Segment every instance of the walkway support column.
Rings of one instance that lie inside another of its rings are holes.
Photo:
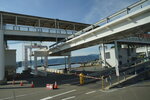
[[[99,63],[101,63],[102,59],[101,49],[101,45],[97,48],[99,48]]]
[[[30,69],[32,66],[32,48],[30,48],[29,58],[30,62],[29,60],[30,64]]]
[[[38,74],[37,69],[37,57],[38,56],[34,55],[34,62],[35,74],[36,76]]]
[[[150,57],[149,56],[148,46],[145,46],[146,53],[146,57]]]
[[[2,30],[0,30],[0,84],[4,79],[5,75],[5,71],[4,58],[4,34]]]
[[[26,45],[24,48],[24,67],[26,71],[28,68],[28,47]]]
[[[68,68],[70,72],[71,69],[71,55],[69,55],[68,58]]]
[[[118,60],[119,60],[118,57],[118,45],[116,40],[114,44],[115,46],[115,52],[116,64],[115,68],[116,72],[116,76],[119,76],[119,70],[118,65],[119,67]]]
[[[48,56],[45,56],[44,61],[44,66],[45,76],[47,76],[47,71],[46,70],[48,67]]]
[[[104,57],[104,66],[102,67],[106,66],[106,59],[105,48],[105,44],[101,44],[103,57]]]
[[[46,68],[48,68],[48,56],[45,56],[44,59],[44,69],[46,72]]]

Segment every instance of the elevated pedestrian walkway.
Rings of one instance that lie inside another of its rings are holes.
[[[56,42],[61,40],[73,34],[77,31],[81,30],[86,27],[90,25],[88,24],[80,23],[76,22],[68,21],[57,19],[48,18],[44,17],[34,16],[22,14],[8,12],[0,11],[0,33],[4,32],[5,40],[18,40],[35,41],[56,41]]]

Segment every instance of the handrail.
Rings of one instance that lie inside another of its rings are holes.
[[[139,1],[121,10],[103,19],[99,21],[94,24],[91,25],[87,27],[82,30],[81,30],[70,36],[61,41],[58,42],[50,46],[49,45],[49,49],[51,49],[59,45],[64,44],[61,42],[64,42],[78,36],[84,33],[86,33],[86,32],[94,29],[101,26],[100,24],[105,23],[103,22],[107,22],[104,24],[109,23],[109,20],[113,18],[118,16],[119,15],[124,13],[125,11],[127,15],[128,13],[129,15],[129,11],[134,8],[140,5],[141,5],[141,9],[142,8],[142,4],[143,4],[148,1],[150,0],[142,0],[140,1]]]
[[[3,25],[3,29],[5,30],[20,31],[36,32],[50,33],[63,34],[69,34],[67,35],[72,34],[76,31],[72,30],[68,30],[53,28],[39,27],[27,26],[23,25],[25,26],[21,25],[8,24],[4,24],[6,25]]]

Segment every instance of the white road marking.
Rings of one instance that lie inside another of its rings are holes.
[[[17,98],[25,96],[30,95],[31,95],[39,93],[42,93],[40,92],[33,92],[35,93],[24,94],[15,96],[16,99]],[[15,98],[14,97],[12,95],[11,97],[3,98],[0,99],[1,100],[7,100]]]
[[[107,93],[108,92],[112,92],[120,90],[118,89],[112,89],[108,90],[99,90],[99,91]]]
[[[73,90],[72,90],[62,93],[52,96],[50,96],[39,100],[45,100],[52,99],[52,98],[60,96],[66,94],[76,91],[75,89]]]
[[[93,91],[85,93],[86,94],[90,94],[95,92],[97,91]]]
[[[71,96],[73,97],[70,97],[62,99],[63,100],[68,100],[74,98],[75,98],[75,96]]]
[[[8,100],[14,98],[12,97],[6,97],[8,98],[4,98],[0,99],[1,100]]]

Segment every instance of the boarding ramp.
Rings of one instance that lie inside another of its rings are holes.
[[[140,81],[146,79],[150,77],[148,74],[150,73],[150,60],[149,60],[150,58],[146,59],[148,60],[144,59],[147,60],[142,62],[135,64],[137,65],[133,65],[129,68],[120,70],[120,76],[110,75],[104,78],[103,83],[104,81],[106,91],[108,89],[110,89],[116,87],[120,87],[125,86],[129,84],[133,84],[137,82],[138,81]]]
[[[89,83],[98,81],[99,82],[102,89],[104,90],[111,89],[111,88],[124,86],[129,84],[133,84],[138,81],[143,80],[149,77],[150,77],[150,57],[145,57],[147,58],[142,58],[135,61],[134,62],[122,65],[119,68],[120,76],[116,76],[115,70],[114,66],[113,68],[106,68],[100,71],[98,71],[93,73],[85,74],[87,73],[83,71],[82,73],[84,74],[84,84],[88,84]],[[73,82],[73,84],[78,84],[81,82]],[[80,74],[74,74],[76,75],[80,77]]]
[[[125,86],[129,84],[133,84],[143,79],[143,80],[150,76],[147,75],[150,73],[150,57],[145,57],[147,58],[142,58],[135,61],[131,63],[126,64],[119,66],[120,70],[119,68],[120,76],[116,76],[115,74],[115,70],[111,69],[112,70],[108,70],[105,74],[102,75],[104,76],[102,80],[101,78],[102,86],[103,84],[102,88],[108,90],[106,89],[110,89],[116,87],[120,87]]]
[[[88,27],[70,36],[62,41],[50,46],[49,53],[51,55],[60,55],[60,53],[65,52],[67,52],[75,50],[92,46],[102,43],[106,43],[121,39],[127,37],[132,36],[136,34],[141,34],[150,31],[149,24],[150,26],[150,9],[149,0],[142,0],[138,2],[129,6],[128,7],[117,12],[107,17]]]

